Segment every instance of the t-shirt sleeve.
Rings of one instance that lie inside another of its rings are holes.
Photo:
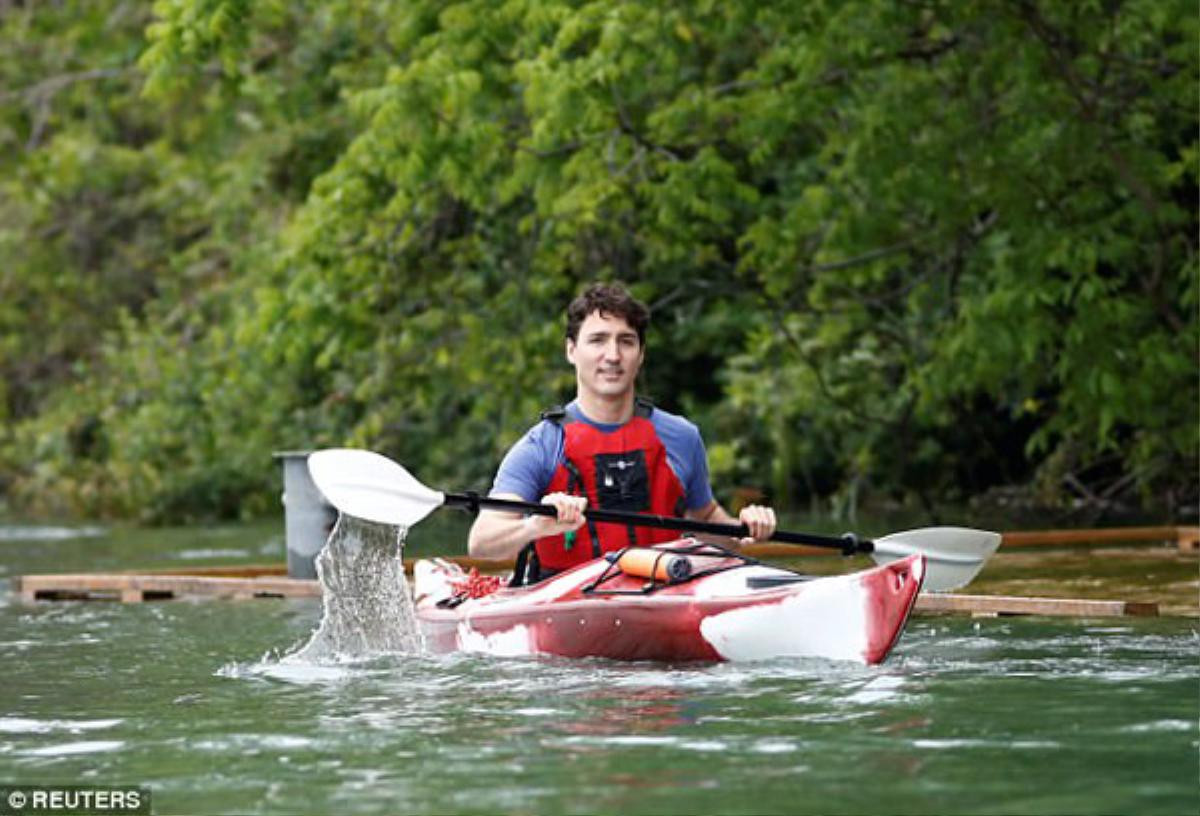
[[[688,510],[697,510],[708,505],[713,499],[706,449],[698,429],[692,426],[690,435],[692,439],[686,450],[691,461],[684,485],[686,497],[686,506]]]
[[[656,410],[653,416],[656,429],[667,450],[669,464],[680,480],[685,492],[685,505],[687,510],[697,510],[707,506],[713,499],[706,449],[699,430],[695,424],[679,416]]]
[[[528,502],[536,502],[545,494],[555,469],[561,444],[561,432],[553,433],[559,429],[547,422],[542,422],[530,429],[507,453],[501,463],[493,483],[491,494],[513,494]]]

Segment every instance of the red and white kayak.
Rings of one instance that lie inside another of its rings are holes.
[[[427,648],[435,652],[463,651],[501,656],[542,655],[679,662],[759,660],[785,656],[827,658],[877,664],[888,656],[903,630],[925,576],[925,556],[917,554],[861,572],[829,577],[809,577],[755,562],[718,548],[688,540],[627,553],[628,557],[595,559],[530,587],[500,588],[480,597],[459,566],[437,559],[416,563],[414,589],[417,613]]]

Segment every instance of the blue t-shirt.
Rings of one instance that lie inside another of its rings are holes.
[[[539,501],[546,493],[554,473],[564,457],[565,435],[561,426],[550,420],[543,420],[528,431],[506,454],[495,477],[491,494],[514,494],[529,502]],[[684,488],[685,506],[688,510],[697,510],[706,506],[713,500],[705,448],[698,428],[685,418],[654,407],[649,419],[666,450],[668,464]],[[615,431],[620,425],[593,422],[582,414],[575,401],[565,407],[572,419],[585,422],[605,433]]]

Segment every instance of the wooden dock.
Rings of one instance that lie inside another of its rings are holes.
[[[1188,526],[1157,526],[1114,528],[1002,532],[1000,552],[1036,548],[1107,547],[1131,544],[1142,545],[1162,544],[1175,546],[1182,552],[1200,552],[1200,527]],[[809,555],[829,555],[838,551],[832,549],[807,546],[770,543],[751,544],[741,550],[747,555],[757,558],[785,558]]]
[[[113,600],[125,603],[192,598],[215,598],[238,599],[301,597],[320,597],[320,585],[312,579],[294,579],[278,574],[223,575],[201,574],[131,573],[19,575],[14,581],[14,589],[25,602],[48,600]]]
[[[286,578],[284,566],[272,566],[196,568],[186,571],[23,575],[14,578],[14,590],[24,602],[53,601],[118,601],[124,603],[189,599],[222,599],[243,600],[267,598],[315,598],[321,595],[320,583],[311,579]],[[966,614],[978,617],[1029,615],[1082,617],[1158,616],[1158,603],[1111,600],[1094,600],[959,594],[926,594],[919,597],[914,612],[930,614]]]
[[[1086,618],[1090,617],[1159,616],[1158,603],[1110,600],[1058,599],[1052,598],[929,593],[920,595],[914,610],[919,613],[946,614],[969,614],[976,617],[988,617],[1030,615]]]
[[[1109,546],[1125,544],[1173,544],[1182,552],[1200,551],[1200,527],[1190,526],[1159,526],[1155,527],[1137,527],[1067,530],[1027,531],[1003,532],[1001,549],[1040,547],[1095,546]]]
[[[105,573],[22,575],[13,578],[14,592],[26,602],[53,600],[102,600],[132,602],[193,598],[251,599],[256,598],[308,598],[320,596],[320,586],[315,580],[288,578],[284,564],[269,564]],[[1159,615],[1158,603],[1139,601],[1070,599],[992,595],[930,594],[920,596],[915,611],[932,614],[968,614],[977,616],[1030,615],[1094,617]],[[1041,548],[1111,547],[1132,544],[1166,544],[1188,553],[1200,551],[1200,527],[1162,526],[1075,530],[1024,531],[1004,533],[1000,552]],[[747,546],[743,552],[755,558],[788,558],[807,554],[829,556],[833,551],[821,548],[766,543]],[[446,559],[483,572],[499,572],[512,567],[510,562],[453,557]],[[413,559],[405,559],[406,568],[411,572]]]

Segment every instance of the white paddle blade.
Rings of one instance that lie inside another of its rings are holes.
[[[400,465],[384,456],[370,451],[351,449],[324,449],[311,454],[308,459],[309,470],[315,484],[328,501],[342,513],[372,522],[410,527],[444,504],[444,494],[429,488],[419,482]]]
[[[900,559],[919,552],[927,557],[927,569],[923,591],[944,592],[963,587],[975,577],[1000,544],[1002,535],[994,532],[958,527],[933,527],[895,533],[875,540],[874,560],[881,564]]]

